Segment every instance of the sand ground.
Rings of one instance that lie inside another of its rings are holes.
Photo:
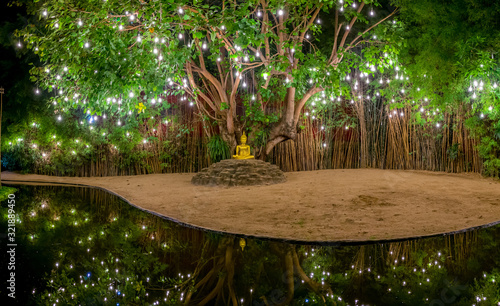
[[[194,174],[160,174],[133,176],[80,178],[2,173],[2,180],[70,183],[101,187],[118,194],[134,205],[195,226],[231,233],[306,241],[359,241],[395,239],[431,235],[461,230],[500,221],[500,182],[473,174],[451,174],[436,172],[368,169],[345,169],[286,173],[287,182],[282,184],[250,187],[235,187],[231,188],[194,186],[189,183]]]

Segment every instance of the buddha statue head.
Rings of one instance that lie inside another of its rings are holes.
[[[243,132],[242,137],[241,135],[240,141],[242,145],[245,145],[247,140],[247,135],[246,137],[245,132]]]

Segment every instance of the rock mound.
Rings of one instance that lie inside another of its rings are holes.
[[[195,185],[222,186],[239,186],[262,185],[281,183],[286,181],[284,173],[275,165],[259,160],[250,159],[244,160],[229,159],[227,160],[223,160],[208,167],[203,169],[192,178],[191,183]]]

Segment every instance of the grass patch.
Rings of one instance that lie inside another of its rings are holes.
[[[294,223],[295,224],[299,225],[301,227],[305,226],[304,225],[305,220],[304,219],[300,219],[300,220]]]
[[[4,186],[0,187],[0,201],[3,201],[7,199],[9,195],[14,193],[18,190],[17,189],[12,187],[11,187]]]

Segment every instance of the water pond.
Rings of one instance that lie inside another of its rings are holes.
[[[182,226],[132,207],[119,198],[104,191],[89,188],[18,185],[19,191],[16,195],[16,300],[8,297],[7,268],[10,257],[7,245],[8,201],[1,202],[0,242],[2,251],[2,283],[0,304],[36,305],[347,305],[500,305],[500,226],[438,237],[379,244],[354,245],[298,244],[242,237],[203,231]]]

